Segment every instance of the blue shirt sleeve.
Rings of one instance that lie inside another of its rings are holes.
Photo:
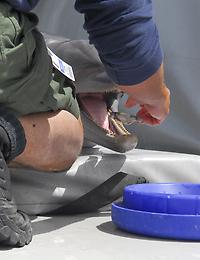
[[[105,67],[108,74],[114,82],[120,85],[130,85],[140,83],[155,73],[161,65],[163,57],[160,45],[158,32],[155,24],[153,20],[152,5],[152,0],[76,0],[75,7],[79,12],[84,14],[85,18],[84,28],[88,31],[90,43],[94,44]]]
[[[38,0],[5,0],[17,10],[24,12],[28,12],[32,10],[37,4],[40,1]]]

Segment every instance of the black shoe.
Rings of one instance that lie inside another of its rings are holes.
[[[28,217],[24,212],[18,211],[15,203],[11,196],[11,192],[10,175],[8,167],[3,155],[0,150],[0,243],[1,245],[21,247],[30,243],[32,239],[32,232],[31,223]]]

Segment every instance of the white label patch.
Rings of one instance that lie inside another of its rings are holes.
[[[50,56],[51,57],[53,66],[63,74],[67,77],[73,81],[75,81],[75,79],[72,67],[61,59],[56,55],[48,48],[47,47],[48,53]]]

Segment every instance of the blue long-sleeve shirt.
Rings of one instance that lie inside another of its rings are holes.
[[[90,43],[94,44],[105,67],[108,74],[115,83],[122,85],[130,85],[140,83],[155,73],[162,63],[162,52],[160,46],[158,32],[152,16],[152,0],[76,0],[75,7],[79,12],[84,14],[85,18],[84,28],[88,31]],[[33,9],[40,0],[6,0],[17,9],[21,11],[27,12]]]
[[[20,11],[24,12],[28,12],[32,10],[37,4],[40,1],[38,0],[5,0],[9,3],[15,8]]]

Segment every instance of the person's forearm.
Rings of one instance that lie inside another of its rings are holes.
[[[136,98],[137,96],[137,100],[140,104],[140,97],[141,99],[141,103],[145,103],[151,105],[151,102],[155,102],[154,101],[156,98],[158,100],[162,98],[162,92],[164,84],[164,76],[163,63],[162,66],[150,77],[146,80],[141,83],[132,85],[131,87],[129,86],[119,86],[123,93],[124,92],[128,94],[133,95],[133,93]],[[143,94],[145,91],[145,97]],[[150,100],[153,99],[152,101]],[[153,98],[152,96],[153,94]]]
[[[160,66],[162,62],[162,54],[157,30],[152,18],[152,5],[151,0],[135,0],[131,1],[127,0],[109,0],[105,1],[93,0],[89,1],[81,0],[76,0],[76,9],[85,15],[85,28],[89,34],[90,41],[97,49],[101,59],[105,66],[107,72],[114,82],[120,85],[130,85],[137,84],[145,80],[154,74]]]

